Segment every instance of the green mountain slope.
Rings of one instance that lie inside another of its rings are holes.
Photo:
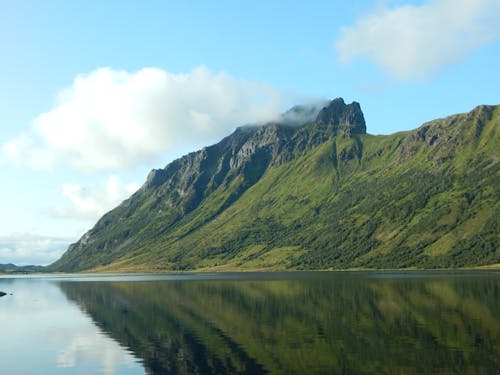
[[[469,112],[426,123],[416,130],[385,136],[366,135],[366,125],[358,103],[347,105],[340,99],[336,99],[318,113],[315,119],[299,126],[275,123],[259,127],[242,127],[219,143],[177,160],[160,170],[153,170],[142,188],[118,207],[107,214],[50,268],[59,271],[72,271],[89,269],[112,270],[208,269],[284,269],[449,267],[473,266],[500,263],[500,191],[500,106],[480,106]]]

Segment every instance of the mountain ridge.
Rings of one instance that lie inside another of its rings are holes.
[[[18,266],[12,263],[7,263],[9,264],[0,264],[0,273],[25,273],[38,272],[42,272],[45,268],[44,266],[36,265],[30,265]]]
[[[218,143],[175,160],[162,169],[152,170],[141,188],[119,206],[105,215],[50,268],[59,271],[74,271],[88,269],[145,269],[262,268],[310,269],[368,267],[376,268],[433,266],[440,267],[477,265],[471,259],[446,256],[459,241],[449,239],[452,227],[461,225],[459,218],[443,229],[441,239],[428,228],[423,243],[405,229],[425,225],[410,221],[421,215],[432,217],[433,209],[427,205],[433,199],[439,201],[439,219],[453,221],[451,216],[466,213],[468,208],[455,208],[453,192],[460,191],[458,184],[471,196],[465,200],[470,204],[478,194],[468,175],[476,173],[484,180],[487,194],[479,199],[471,212],[480,212],[481,219],[477,225],[483,230],[489,221],[482,217],[492,218],[493,227],[487,230],[487,249],[479,258],[481,264],[498,263],[498,215],[482,206],[485,200],[498,207],[498,149],[499,106],[478,106],[470,112],[428,122],[414,130],[381,137],[366,134],[366,125],[359,103],[346,104],[340,97],[321,109],[312,122],[290,125],[278,122],[265,125],[240,127]],[[395,202],[401,202],[401,211],[389,209]],[[344,224],[355,218],[350,229]],[[375,203],[366,198],[368,190]],[[470,235],[477,240],[482,236],[474,233]],[[411,240],[419,251],[412,251]],[[471,162],[478,164],[469,172]],[[422,184],[421,191],[413,190]],[[475,249],[482,246],[470,244]],[[377,187],[383,191],[371,191]]]

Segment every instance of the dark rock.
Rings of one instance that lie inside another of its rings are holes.
[[[151,189],[159,186],[165,182],[168,178],[168,176],[164,169],[153,169],[149,174],[146,181],[145,185],[146,189]]]
[[[2,292],[0,290],[0,297],[2,297],[6,295],[8,293]]]
[[[342,133],[346,136],[350,136],[352,134],[366,134],[366,125],[364,117],[359,104],[360,103],[354,102],[348,105],[347,106],[342,98],[338,98],[331,101],[328,106],[324,107],[318,114],[315,121],[315,124],[326,127],[331,127],[335,134]]]

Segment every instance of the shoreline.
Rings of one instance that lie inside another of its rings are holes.
[[[389,268],[384,269],[368,268],[332,269],[284,269],[262,268],[234,269],[229,268],[223,269],[218,267],[214,269],[210,268],[205,268],[189,270],[149,269],[109,269],[94,269],[72,272],[24,272],[20,273],[14,272],[0,272],[0,277],[5,276],[14,276],[53,275],[68,275],[127,274],[192,274],[196,273],[201,274],[210,274],[239,273],[243,274],[248,273],[278,273],[311,272],[335,272],[339,273],[358,272],[371,272],[380,273],[389,272],[414,273],[423,272],[448,273],[475,272],[479,271],[486,272],[500,272],[500,264],[475,267],[453,268],[438,268],[434,269],[424,268],[397,268],[393,269]],[[0,292],[0,297],[7,293],[1,292]]]

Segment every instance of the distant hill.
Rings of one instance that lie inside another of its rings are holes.
[[[33,265],[21,266],[17,266],[14,264],[10,263],[8,264],[0,264],[0,272],[40,272],[42,271],[46,268],[42,266]]]
[[[180,270],[402,268],[420,267],[431,268],[467,267],[500,263],[500,107],[481,105],[470,112],[428,122],[415,130],[380,136],[368,135],[359,103],[345,104],[341,98],[332,101],[319,111],[297,105],[276,123],[242,127],[218,143],[173,161],[164,168],[151,171],[145,183],[135,194],[104,216],[49,269],[56,271],[103,270]]]

